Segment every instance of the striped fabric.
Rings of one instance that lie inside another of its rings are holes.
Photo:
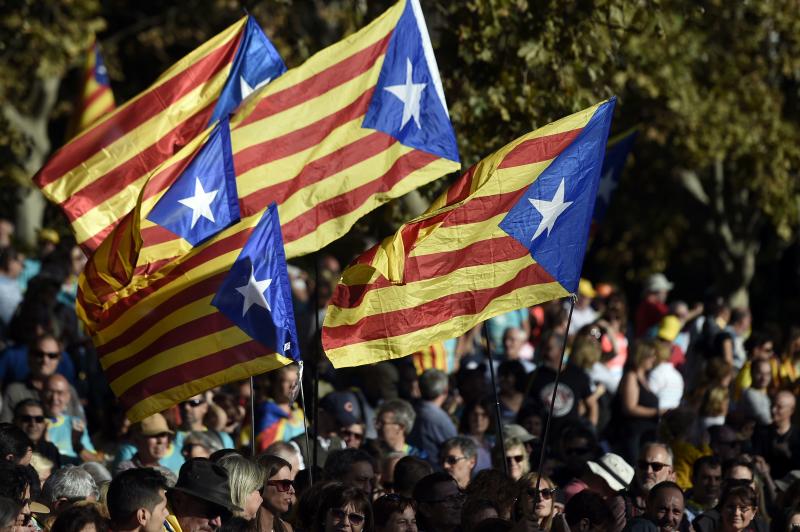
[[[118,221],[134,207],[144,182],[152,171],[205,128],[214,109],[214,105],[224,85],[247,21],[246,16],[189,54],[164,73],[151,87],[104,118],[60,149],[36,175],[34,181],[48,198],[61,207],[69,220],[78,242],[88,253],[95,249]]]
[[[111,386],[127,410],[130,420],[140,419],[206,389],[278,367],[289,360],[267,352],[209,304],[268,203],[278,202],[287,257],[314,251],[344,234],[358,218],[381,204],[460,167],[459,163],[407,146],[386,133],[362,127],[390,39],[407,3],[401,2],[359,32],[315,55],[300,67],[289,71],[252,96],[230,119],[231,139],[242,220],[195,247],[146,219],[151,209],[188,165],[211,132],[206,130],[158,168],[144,186],[139,204],[109,236],[88,263],[79,284],[78,313],[92,337]]]
[[[593,205],[606,137],[591,143],[575,142],[603,103],[523,136],[477,164],[439,197],[425,214],[402,226],[398,232],[364,254],[345,270],[326,313],[322,334],[325,352],[335,367],[355,366],[404,356],[437,342],[458,336],[487,319],[508,311],[567,296],[571,291],[532,257],[527,238],[524,245],[499,226],[519,203],[528,203],[527,195],[539,177],[545,175],[561,153],[571,147],[583,157],[592,157],[588,164],[578,163],[578,167],[590,168],[581,192],[592,196],[584,200],[585,205]],[[584,247],[591,209],[581,213]],[[568,253],[564,253],[564,261],[574,260]],[[603,115],[609,121],[610,111],[606,108]],[[582,250],[573,258],[582,261]]]
[[[105,65],[96,42],[94,42],[88,52],[84,70],[83,88],[79,105],[76,111],[77,119],[75,129],[76,133],[84,130],[103,116],[114,110],[115,103],[113,94]]]

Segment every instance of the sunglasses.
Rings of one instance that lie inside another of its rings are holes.
[[[206,402],[202,399],[194,399],[186,401],[183,404],[187,406],[193,407],[197,407],[205,403]]]
[[[48,358],[51,360],[56,360],[61,356],[60,352],[47,352],[40,350],[36,349],[31,352],[33,357],[41,359]]]
[[[524,459],[524,455],[514,455],[510,456],[506,456],[506,461],[509,463],[515,462],[519,464],[520,463],[522,463]]]
[[[294,481],[287,479],[281,480],[269,480],[265,483],[270,486],[274,486],[278,492],[286,492],[290,490],[290,489],[294,487]]]
[[[527,489],[527,492],[530,497],[537,498],[544,500],[548,500],[552,498],[557,489],[553,488],[540,488],[537,493],[536,489],[532,487]]]
[[[643,471],[647,471],[651,467],[654,472],[658,473],[664,468],[670,465],[658,462],[648,462],[641,459],[638,463],[638,467]]]
[[[357,433],[349,430],[342,430],[339,435],[343,438],[352,438],[360,440],[363,440],[364,436],[365,435],[361,433]]]
[[[342,509],[338,508],[333,508],[329,510],[332,517],[336,520],[341,522],[345,520],[346,517],[349,521],[353,526],[362,526],[365,520],[365,516],[361,514],[355,513],[349,513]]]
[[[443,458],[443,462],[448,465],[455,465],[461,460],[463,460],[467,458],[464,456],[454,456],[450,455]]]
[[[41,424],[45,422],[45,417],[43,416],[24,415],[20,415],[19,420],[24,423],[34,423]]]

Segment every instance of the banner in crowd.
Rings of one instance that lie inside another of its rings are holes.
[[[478,163],[436,200],[429,210],[356,260],[345,270],[326,313],[322,335],[324,350],[335,367],[369,364],[406,355],[435,342],[457,337],[485,320],[502,313],[569,295],[577,289],[615,101],[611,100],[565,118],[525,135]]]
[[[79,284],[78,311],[93,339],[111,387],[136,420],[205,389],[267,371],[287,359],[276,356],[252,358],[246,347],[260,347],[211,302],[269,203],[277,202],[287,257],[314,251],[346,233],[358,218],[383,203],[459,168],[457,149],[427,31],[416,0],[397,4],[364,29],[319,53],[254,94],[228,121],[206,130],[158,168],[145,183],[136,206],[109,235],[89,261]]]
[[[236,108],[249,89],[261,85],[286,71],[282,59],[252,17],[245,17],[183,58],[167,71],[146,90],[93,125],[56,152],[33,179],[47,197],[59,206],[67,217],[78,242],[88,254],[96,248],[119,221],[135,207],[144,183],[157,167],[209,126],[211,117],[225,116]]]

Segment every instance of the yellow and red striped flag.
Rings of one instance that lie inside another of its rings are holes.
[[[439,341],[457,337],[483,321],[499,314],[565,296],[575,291],[578,282],[614,104],[613,99],[526,134],[480,162],[437,199],[427,213],[402,226],[399,231],[360,257],[345,270],[326,313],[322,334],[324,350],[335,367],[361,365],[404,356]]]
[[[212,136],[211,129],[204,132],[164,163],[146,181],[136,208],[118,225],[89,261],[79,285],[78,312],[91,335],[111,386],[126,407],[131,419],[141,418],[207,388],[273,368],[283,360],[276,357],[253,357],[253,341],[210,303],[222,281],[269,203],[277,202],[287,257],[314,251],[344,234],[359,217],[385,202],[459,168],[457,150],[427,32],[416,0],[399,2],[361,31],[322,51],[257,92],[229,120],[239,220],[209,236],[195,241],[161,221],[172,218],[153,214],[169,199],[176,183]],[[220,196],[201,183],[196,198]],[[193,202],[184,195],[176,213],[188,213]],[[216,223],[217,215],[196,223]],[[200,219],[193,215],[191,227]]]
[[[99,120],[56,152],[33,179],[47,198],[59,206],[68,218],[78,242],[88,254],[96,249],[117,223],[135,206],[144,182],[158,166],[206,128],[213,116],[232,111],[253,87],[278,76],[286,69],[277,52],[252,18],[244,17],[177,62],[142,93]],[[261,52],[255,60],[248,51]]]
[[[107,70],[96,40],[89,49],[84,67],[84,77],[82,81],[82,90],[79,105],[76,111],[76,120],[73,132],[77,133],[84,130],[103,116],[114,110],[115,106],[114,96],[111,88]]]

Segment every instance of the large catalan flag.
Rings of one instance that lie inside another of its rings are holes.
[[[458,336],[484,320],[505,312],[572,294],[577,288],[614,105],[613,99],[570,116],[521,137],[477,164],[436,200],[427,213],[402,226],[399,231],[363,255],[345,270],[326,313],[322,337],[326,355],[336,367],[359,365],[403,356],[436,342]]]
[[[383,203],[460,167],[455,143],[426,29],[416,0],[396,4],[366,28],[323,51],[258,91],[230,118],[203,132],[158,168],[146,182],[136,206],[109,235],[89,260],[79,285],[78,312],[92,337],[112,389],[128,408],[130,419],[138,419],[207,388],[274,368],[286,359],[264,349],[213,301],[269,204],[277,201],[287,256],[313,251],[345,233],[359,217]],[[266,289],[265,278],[254,273],[252,285]],[[258,304],[255,290],[248,298]]]
[[[245,17],[189,54],[164,73],[153,85],[133,99],[100,119],[59,150],[34,177],[35,182],[49,199],[60,206],[69,220],[79,244],[88,252],[94,250],[111,230],[135,205],[145,181],[158,166],[206,128],[211,121],[232,111],[256,87],[280,75],[286,69],[280,57],[253,18]]]
[[[88,51],[84,68],[84,77],[82,81],[82,89],[78,106],[76,110],[76,119],[73,132],[77,133],[84,130],[105,115],[113,111],[115,107],[114,98],[105,64],[96,40]]]

